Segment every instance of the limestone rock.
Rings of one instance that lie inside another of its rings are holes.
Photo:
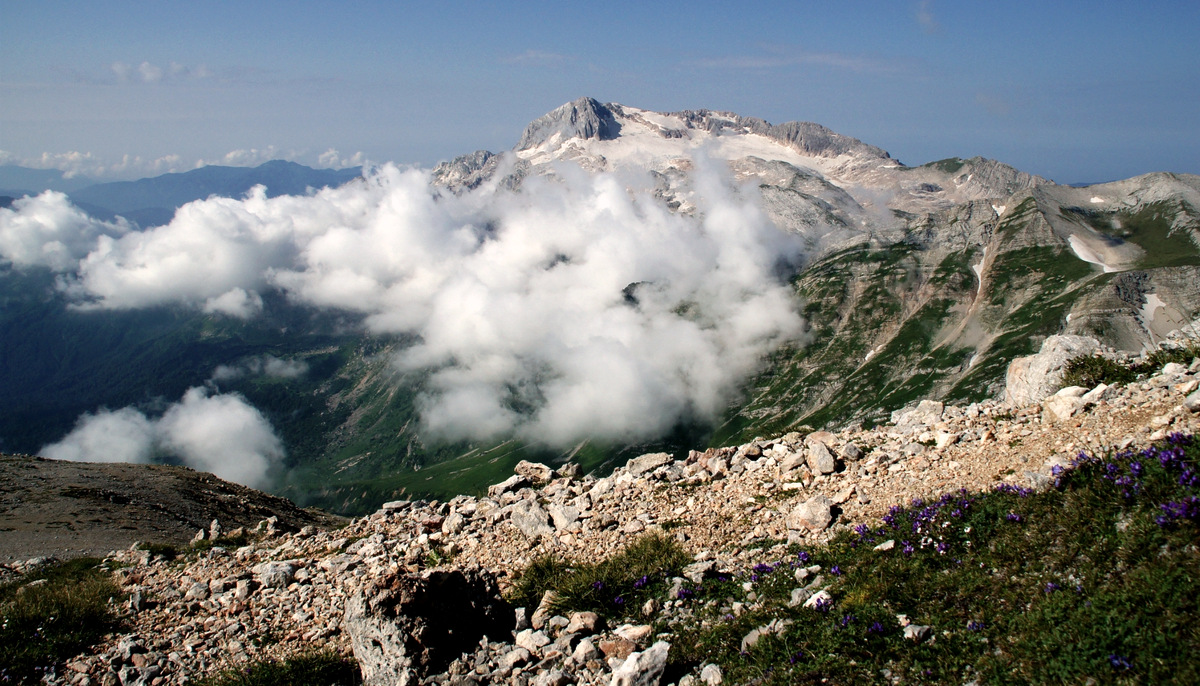
[[[666,665],[670,644],[664,641],[659,641],[645,651],[638,653],[632,653],[625,661],[613,674],[611,686],[656,686],[659,682]]]
[[[1065,421],[1082,409],[1086,404],[1081,397],[1073,394],[1061,392],[1043,400],[1043,410],[1046,418],[1052,421]],[[1062,389],[1065,391],[1073,389],[1078,387],[1071,387],[1071,389]]]
[[[286,588],[292,581],[296,572],[296,566],[288,562],[268,562],[256,566],[251,569],[257,577],[260,585],[267,588]]]
[[[1069,360],[1079,356],[1092,354],[1100,348],[1099,341],[1090,337],[1067,335],[1056,335],[1046,338],[1038,354],[1017,358],[1010,363],[1007,371],[1004,398],[1009,405],[1020,407],[1040,402],[1051,395],[1061,387],[1063,369]]]
[[[543,535],[552,535],[554,531],[549,524],[549,517],[544,509],[534,500],[522,500],[512,505],[511,520],[513,525],[529,538],[535,539]]]
[[[463,653],[474,650],[482,637],[511,635],[514,623],[513,609],[502,599],[495,578],[488,572],[480,570],[431,570],[421,574],[387,574],[355,590],[346,603],[344,625],[366,686],[406,686],[417,683],[428,675],[444,672],[452,661]]]
[[[530,484],[524,476],[518,474],[514,474],[503,482],[488,487],[488,495],[493,498],[497,498],[507,492],[516,491]]]
[[[836,460],[833,454],[825,444],[820,442],[816,442],[809,445],[808,451],[807,464],[814,474],[829,474],[835,471],[836,467]]]
[[[723,683],[723,676],[722,671],[718,665],[712,664],[708,664],[701,670],[700,677],[700,681],[707,686],[718,686]]]
[[[674,460],[669,453],[650,453],[630,460],[626,468],[629,474],[636,476],[648,473],[661,466],[668,464]]]
[[[1200,391],[1195,391],[1186,397],[1183,403],[1183,407],[1190,412],[1197,413],[1195,412],[1200,412]]]
[[[602,625],[602,619],[594,612],[576,612],[571,614],[568,625],[565,630],[567,633],[591,635],[595,633]]]
[[[787,525],[789,530],[799,530],[806,529],[813,532],[819,532],[828,527],[832,520],[831,510],[833,503],[828,497],[818,494],[796,507],[787,518]]]
[[[515,474],[525,478],[531,484],[535,486],[540,486],[548,483],[554,478],[554,471],[546,465],[538,463],[522,460],[516,464],[514,470]]]

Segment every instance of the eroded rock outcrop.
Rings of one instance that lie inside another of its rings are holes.
[[[1004,400],[1009,404],[1018,407],[1040,402],[1053,394],[1061,388],[1063,371],[1067,362],[1076,357],[1093,354],[1100,349],[1100,343],[1096,339],[1083,336],[1057,335],[1048,337],[1037,354],[1018,358],[1011,362],[1007,370]]]
[[[344,625],[367,686],[406,686],[417,683],[427,675],[441,672],[462,653],[471,651],[484,636],[511,636],[515,623],[513,609],[502,599],[494,575],[481,569],[454,570],[434,569],[418,574],[389,574],[374,580],[351,595],[346,605]]]

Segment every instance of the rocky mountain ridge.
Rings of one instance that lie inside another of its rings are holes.
[[[262,535],[235,549],[216,546],[182,566],[139,549],[114,552],[110,559],[127,565],[114,572],[128,596],[129,633],[113,636],[96,652],[78,656],[47,684],[185,683],[207,672],[322,646],[356,656],[368,684],[660,684],[672,634],[653,634],[649,621],[689,614],[682,600],[630,609],[630,616],[646,623],[607,627],[593,612],[556,617],[549,602],[513,611],[498,595],[517,571],[544,553],[562,553],[582,562],[610,557],[639,536],[655,532],[678,540],[694,559],[675,583],[680,589],[711,574],[744,572],[765,554],[780,554],[790,541],[812,546],[858,524],[873,525],[892,505],[960,489],[971,492],[1004,486],[1042,488],[1080,452],[1122,448],[1200,429],[1200,357],[1189,364],[1168,364],[1146,379],[1125,385],[1056,389],[1061,380],[1029,393],[1018,406],[991,400],[956,408],[930,399],[893,415],[889,424],[869,430],[799,432],[691,454],[680,461],[667,454],[644,454],[605,477],[583,476],[571,465],[555,470],[536,463],[520,463],[512,477],[489,488],[487,497],[459,496],[447,501],[396,501],[338,530],[280,533],[263,523]],[[1063,347],[1052,341],[1033,359],[1013,363],[1012,383],[1061,374]],[[824,597],[822,568],[798,570],[794,602],[817,602]],[[456,617],[481,616],[449,633],[435,627],[443,602],[464,603]],[[710,665],[669,679],[678,684],[721,684],[720,670]],[[1171,341],[1196,340],[1195,331],[1183,331]]]

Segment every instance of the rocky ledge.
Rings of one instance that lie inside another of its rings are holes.
[[[488,489],[487,497],[459,496],[447,502],[395,502],[338,530],[284,533],[265,520],[236,550],[218,545],[183,565],[135,548],[113,553],[114,574],[127,594],[128,632],[73,660],[48,682],[62,684],[181,684],[219,669],[323,647],[356,657],[368,684],[655,684],[661,681],[672,634],[652,634],[654,620],[688,612],[679,600],[631,608],[631,622],[611,627],[591,612],[554,616],[549,597],[539,607],[511,608],[502,596],[518,571],[547,552],[580,561],[606,559],[649,531],[672,537],[695,557],[684,575],[746,570],[765,553],[782,555],[788,542],[819,544],[846,527],[876,523],[891,505],[956,489],[989,490],[1000,484],[1046,488],[1053,468],[1065,465],[1081,450],[1102,451],[1200,429],[1200,358],[1188,365],[1168,364],[1148,379],[1126,385],[1063,389],[1035,403],[1017,407],[992,400],[959,408],[929,401],[893,414],[890,424],[867,430],[798,432],[676,459],[666,454],[642,455],[603,479],[579,474],[577,468],[521,463],[511,478]],[[720,670],[709,664],[694,674],[670,676],[678,684],[720,684]],[[820,601],[820,575],[801,589],[800,602]]]

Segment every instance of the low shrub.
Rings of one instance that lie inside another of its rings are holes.
[[[1063,386],[1078,386],[1091,389],[1102,383],[1111,385],[1121,383],[1128,383],[1136,380],[1137,374],[1129,367],[1102,356],[1085,355],[1076,357],[1068,361],[1063,370]]]

